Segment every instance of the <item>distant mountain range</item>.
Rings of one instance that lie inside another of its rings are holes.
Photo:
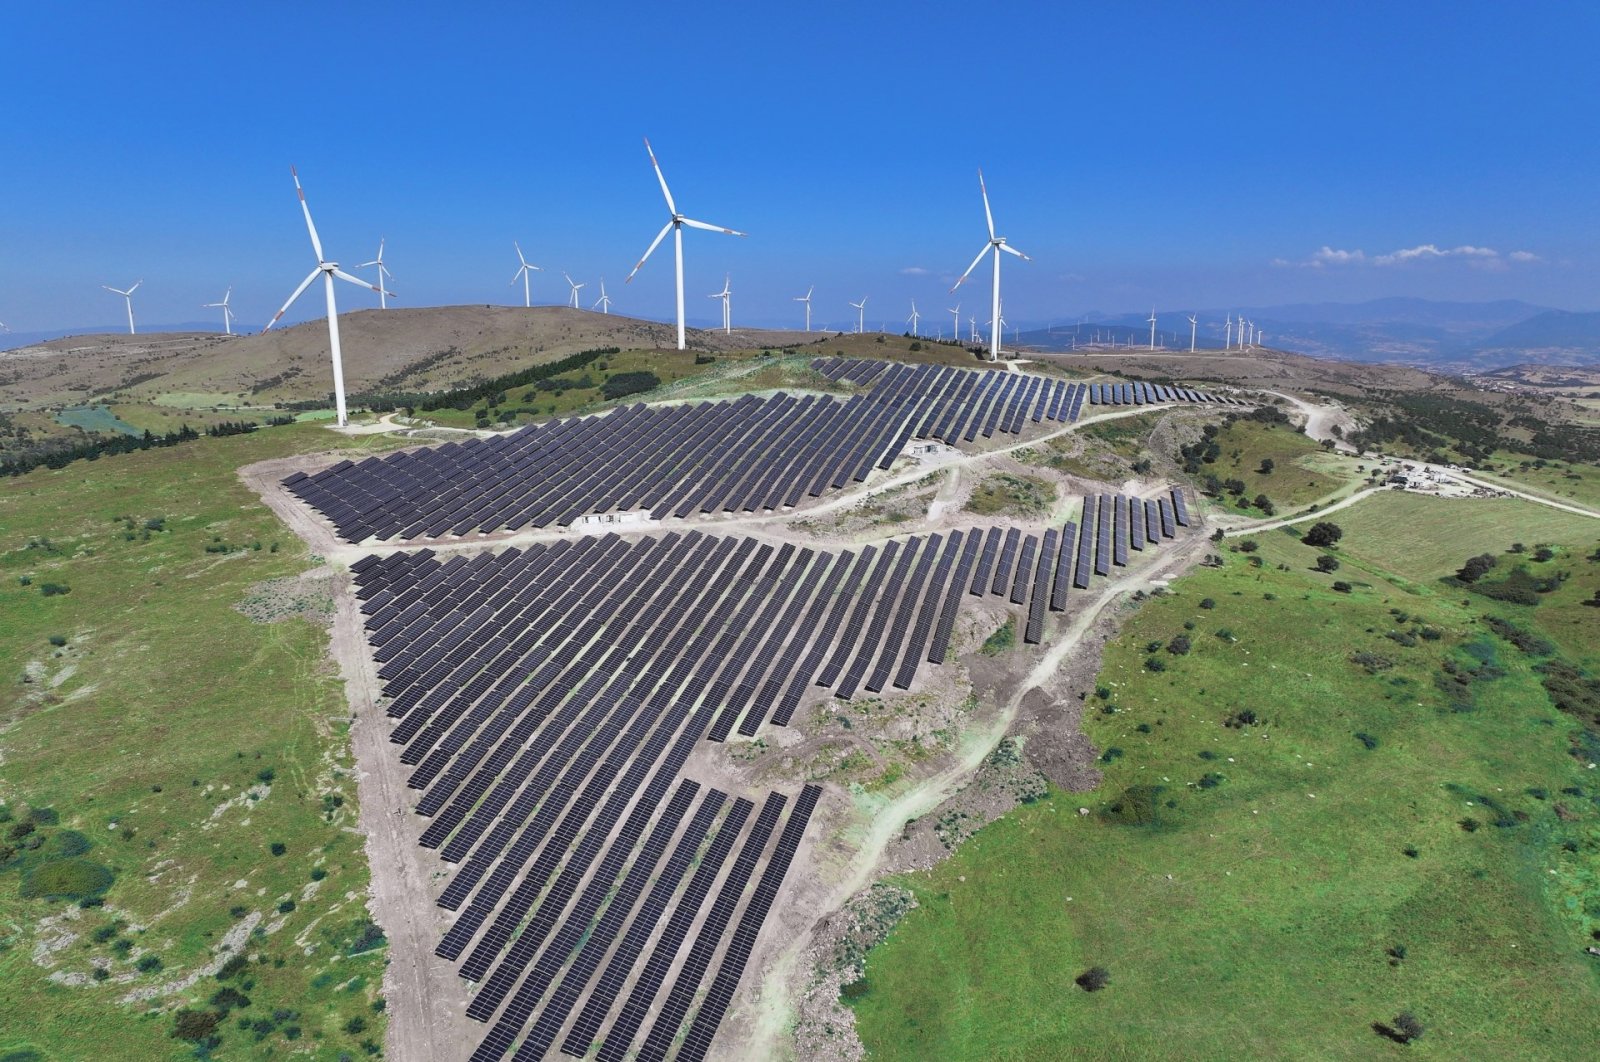
[[[1600,366],[1600,313],[1578,313],[1547,308],[1516,300],[1472,303],[1405,298],[1388,298],[1359,303],[1297,304],[1197,312],[1197,346],[1213,349],[1222,346],[1225,317],[1246,316],[1265,336],[1265,345],[1311,355],[1364,362],[1400,363],[1452,371],[1484,371],[1524,363],[1583,366]],[[1151,337],[1146,314],[1091,314],[1079,324],[1023,331],[1021,343],[1056,350],[1088,344],[1098,332],[1102,342],[1148,346]],[[1188,311],[1157,311],[1158,344],[1169,350],[1188,350],[1190,337]]]

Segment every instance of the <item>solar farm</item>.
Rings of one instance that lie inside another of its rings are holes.
[[[776,394],[677,404],[637,404],[499,435],[296,470],[282,480],[282,505],[297,506],[349,560],[365,660],[377,683],[373,710],[404,780],[391,802],[408,809],[415,851],[440,927],[430,960],[449,965],[456,983],[438,987],[461,1003],[461,1058],[704,1059],[768,953],[826,910],[806,908],[795,889],[848,813],[849,793],[835,784],[738,771],[730,755],[861,696],[910,697],[973,648],[973,633],[999,615],[1015,616],[1023,647],[1046,646],[1082,611],[1107,599],[1123,576],[1164,562],[1175,546],[1202,541],[1183,489],[1085,483],[1046,521],[991,520],[842,541],[810,540],[789,524],[827,502],[842,504],[917,466],[913,440],[944,447],[944,459],[981,465],[992,450],[1070,431],[1087,418],[1143,407],[1234,404],[1230,399],[1190,389],[1131,383],[1085,384],[1034,374],[823,357],[811,368],[855,394]]]

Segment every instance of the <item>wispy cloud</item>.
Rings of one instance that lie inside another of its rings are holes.
[[[915,277],[927,276],[932,274],[932,270],[919,266],[909,266],[899,270],[900,275],[904,276]]]
[[[1469,266],[1492,271],[1507,269],[1507,262],[1524,263],[1539,261],[1539,256],[1527,251],[1515,251],[1504,257],[1494,248],[1468,244],[1442,248],[1435,244],[1429,243],[1371,256],[1360,249],[1339,249],[1325,245],[1306,259],[1294,263],[1280,257],[1272,259],[1270,264],[1275,267],[1298,266],[1308,268],[1349,267],[1367,265],[1382,267],[1402,266],[1411,263],[1453,258],[1464,260]]]

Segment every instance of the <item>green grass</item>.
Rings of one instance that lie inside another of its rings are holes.
[[[1554,498],[1565,500],[1600,511],[1600,466],[1581,462],[1537,462],[1532,458],[1501,452],[1495,455],[1492,466],[1506,471],[1482,471],[1475,473],[1478,477]]]
[[[1248,501],[1262,493],[1266,494],[1280,511],[1306,505],[1339,491],[1355,474],[1341,475],[1341,458],[1330,458],[1309,437],[1283,426],[1270,426],[1241,418],[1220,431],[1216,439],[1223,453],[1214,463],[1203,465],[1200,475],[1211,474],[1222,480],[1239,479],[1246,485],[1244,496]],[[1272,460],[1275,466],[1269,474],[1260,472],[1264,458]]]
[[[1032,477],[1001,473],[995,473],[985,477],[975,486],[965,506],[966,511],[982,515],[1006,515],[1028,518],[1043,516],[1050,511],[1056,500],[1056,489],[1050,482]]]
[[[201,1006],[220,986],[214,977],[148,1004],[119,1002],[130,991],[175,980],[205,964],[238,918],[259,912],[263,929],[282,917],[283,927],[249,941],[247,952],[262,956],[229,981],[250,996],[252,1021],[289,1008],[304,1035],[291,1046],[318,1058],[363,1057],[362,1039],[382,1040],[382,1017],[370,1009],[382,976],[383,951],[346,954],[366,928],[367,869],[355,820],[357,805],[343,693],[326,660],[326,633],[302,620],[257,625],[232,609],[258,581],[295,574],[314,565],[301,545],[237,479],[233,470],[249,461],[329,446],[328,433],[308,426],[284,428],[36,471],[0,483],[0,663],[9,694],[0,706],[0,801],[18,817],[31,808],[51,808],[59,825],[38,827],[66,858],[105,866],[114,876],[101,908],[79,910],[68,901],[24,898],[24,892],[94,884],[92,871],[52,871],[28,885],[23,858],[0,872],[0,1053],[31,1046],[51,1059],[188,1057],[192,1045],[170,1038],[171,1012],[145,1014],[147,1007]],[[220,1026],[221,1058],[281,1056],[291,1047],[282,1030],[243,1032],[231,1017]],[[45,968],[32,960],[43,918],[67,914],[75,939]],[[109,963],[113,979],[81,986],[51,982],[52,971],[87,974],[96,960]],[[341,1031],[359,1013],[369,1026],[361,1037]],[[70,586],[70,593],[44,597],[45,582]],[[313,867],[323,867],[326,878],[307,896]],[[388,440],[352,441],[355,449],[386,448]],[[165,529],[145,532],[145,521],[157,517]],[[291,914],[276,913],[285,899],[297,901]],[[285,843],[284,856],[272,856],[269,842]]]
[[[142,434],[142,429],[124,421],[108,407],[103,405],[71,407],[64,409],[55,416],[57,423],[70,427],[77,427],[86,432],[112,434],[118,433],[136,435]]]
[[[1260,568],[1240,553],[1178,581],[1175,595],[1148,601],[1107,649],[1098,683],[1110,697],[1086,702],[1086,730],[1098,748],[1121,747],[1094,793],[1053,795],[998,820],[933,871],[904,877],[921,904],[868,960],[865,987],[853,1005],[873,1059],[1195,1058],[1378,1058],[1401,1052],[1370,1029],[1410,1009],[1429,1031],[1403,1051],[1414,1058],[1589,1058],[1585,1032],[1600,998],[1600,973],[1582,950],[1600,924],[1597,777],[1567,754],[1577,727],[1552,708],[1526,658],[1478,624],[1482,604],[1424,584],[1398,587],[1361,571],[1322,576],[1307,571],[1317,552],[1276,531],[1262,536]],[[1438,684],[1446,660],[1457,670],[1487,657],[1504,675],[1470,682],[1470,711],[1452,711]],[[1155,674],[1143,667],[1148,643],[1165,642],[1191,622],[1194,648]],[[1110,969],[1110,987],[1085,994],[1072,979],[1094,964]],[[1427,627],[1442,637],[1405,646],[1385,635]],[[1152,824],[1124,824],[1151,789]],[[1265,721],[1238,728],[1224,723],[1248,708]],[[1351,550],[1366,531],[1341,518]],[[1341,576],[1359,583],[1349,596],[1328,589]],[[1484,824],[1469,834],[1457,823],[1470,815]],[[1407,956],[1392,966],[1386,949],[1399,946]],[[1366,652],[1377,673],[1350,661]]]

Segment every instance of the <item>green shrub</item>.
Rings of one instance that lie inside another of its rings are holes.
[[[602,396],[608,400],[615,400],[634,394],[647,392],[660,386],[661,381],[655,373],[648,371],[635,371],[616,374],[605,381],[601,388]]]
[[[1105,821],[1118,824],[1139,826],[1156,824],[1161,803],[1160,798],[1165,789],[1157,785],[1135,785],[1127,788],[1115,799],[1101,810],[1101,816]]]
[[[58,858],[44,861],[29,869],[24,876],[21,891],[23,898],[65,899],[78,900],[104,894],[114,882],[114,875],[109,868],[85,859],[77,858]]]

